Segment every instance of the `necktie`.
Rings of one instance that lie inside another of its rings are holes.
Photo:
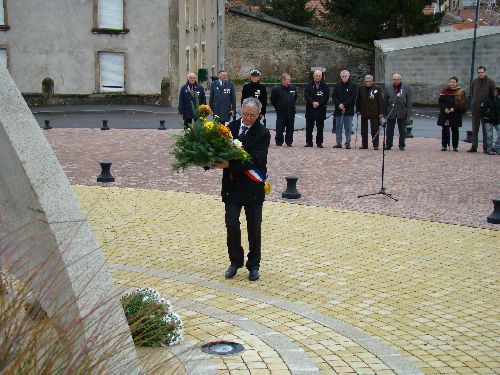
[[[240,133],[238,137],[239,138],[243,137],[246,133],[249,127],[244,125],[242,125],[240,131]]]

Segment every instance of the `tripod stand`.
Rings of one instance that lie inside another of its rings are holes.
[[[381,176],[381,188],[379,192],[361,195],[358,195],[358,198],[377,195],[381,195],[386,196],[396,201],[398,201],[398,199],[394,198],[391,194],[386,192],[386,188],[384,187],[384,183],[385,151],[386,147],[385,145],[386,133],[387,119],[392,113],[394,109],[395,105],[395,102],[392,106],[392,108],[387,117],[384,121],[382,125],[383,129],[383,143],[382,141],[383,149],[382,167]]]

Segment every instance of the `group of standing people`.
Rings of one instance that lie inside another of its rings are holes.
[[[260,278],[262,208],[265,195],[264,188],[267,172],[267,157],[271,136],[265,125],[267,98],[266,87],[260,83],[260,73],[257,69],[251,72],[250,81],[243,86],[241,102],[241,119],[236,119],[236,94],[234,84],[228,79],[226,70],[220,70],[218,79],[213,81],[210,88],[209,106],[222,122],[228,122],[233,138],[239,140],[251,157],[244,160],[231,160],[212,166],[223,170],[221,195],[225,206],[225,220],[227,232],[227,245],[230,264],[224,275],[227,280],[236,276],[239,268],[246,266],[249,272],[248,279],[253,282]],[[392,82],[384,91],[375,85],[371,75],[365,76],[363,85],[357,86],[351,82],[349,71],[343,70],[340,74],[340,80],[331,91],[324,81],[322,71],[313,72],[313,79],[303,88],[306,105],[306,147],[313,147],[313,130],[316,125],[316,146],[323,149],[323,131],[329,97],[335,105],[336,143],[333,148],[342,148],[342,131],[345,130],[345,148],[350,149],[352,121],[355,113],[361,117],[362,150],[368,148],[368,123],[370,123],[373,148],[378,150],[380,125],[385,117],[387,125],[385,148],[391,150],[396,123],[399,130],[399,150],[405,150],[406,122],[412,113],[412,94],[411,87],[401,82],[401,74],[393,73]],[[498,131],[500,116],[500,89],[486,75],[486,69],[481,66],[478,70],[478,78],[472,82],[472,146],[469,152],[477,152],[479,126],[483,126],[484,151],[490,154],[500,151],[500,136],[493,146],[493,126]],[[458,151],[458,130],[467,107],[465,93],[458,85],[458,78],[450,77],[448,86],[442,90],[438,100],[440,110],[438,125],[442,126],[442,149],[446,150],[450,143],[450,130],[453,150]],[[291,77],[287,72],[281,75],[281,84],[272,89],[270,99],[277,113],[275,142],[277,146],[292,146],[296,111],[297,89],[291,83]],[[189,72],[186,84],[181,87],[179,98],[179,112],[187,128],[194,120],[193,103],[206,104],[204,88],[196,82],[196,75]],[[247,224],[249,252],[246,263],[241,240],[240,215],[244,208]],[[494,115],[485,116],[484,111],[486,105]]]
[[[393,143],[394,129],[397,122],[399,131],[399,149],[404,151],[405,147],[406,130],[405,125],[412,112],[412,93],[410,87],[401,83],[401,76],[398,72],[393,75],[393,85],[387,89],[384,95],[381,89],[373,84],[373,76],[365,75],[364,85],[358,86],[351,81],[350,74],[346,69],[340,73],[340,81],[336,83],[330,93],[330,89],[323,79],[323,73],[318,70],[313,73],[313,80],[306,84],[304,90],[304,97],[306,104],[306,142],[305,147],[313,147],[313,132],[316,125],[316,147],[323,148],[323,133],[328,103],[331,99],[335,107],[334,111],[336,130],[336,143],[333,148],[342,148],[343,133],[345,137],[345,149],[351,149],[352,124],[355,113],[361,116],[361,123],[362,149],[368,149],[368,123],[370,122],[373,147],[377,150],[379,145],[379,130],[381,118],[386,116],[388,128],[385,148],[390,149]],[[293,141],[294,121],[296,109],[297,90],[291,83],[291,76],[285,72],[281,78],[281,84],[272,89],[271,102],[276,108],[277,116],[275,141],[277,146],[281,146],[283,142],[283,134],[286,130],[284,140],[287,146],[292,146]]]
[[[472,123],[472,144],[468,152],[473,153],[478,152],[478,138],[479,128],[482,127],[483,143],[483,152],[489,155],[493,155],[500,154],[500,137],[499,133],[500,115],[500,87],[496,87],[494,81],[486,75],[486,68],[480,65],[477,69],[477,77],[472,81],[470,91],[472,99],[471,105]],[[467,99],[464,91],[458,84],[458,78],[454,76],[450,77],[448,85],[442,89],[438,101],[440,107],[440,111],[437,124],[442,127],[442,152],[450,148],[450,131],[451,133],[451,147],[453,147],[453,151],[458,151],[459,135],[459,129],[462,125],[462,119],[464,114],[467,110]],[[497,135],[496,143],[493,139],[493,129],[496,129]]]

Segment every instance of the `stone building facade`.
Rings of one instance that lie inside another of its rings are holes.
[[[471,71],[473,36],[474,30],[455,31],[375,41],[376,50],[375,57],[375,79],[390,85],[392,73],[397,72],[401,73],[403,82],[412,86],[416,103],[435,105],[440,91],[448,82],[449,76],[456,76],[459,80],[459,84],[468,94]],[[498,49],[500,42],[500,27],[495,27],[480,27],[477,32],[475,67],[482,65],[486,67],[488,76],[500,85],[500,56]],[[474,69],[474,79],[476,74]]]
[[[248,80],[249,72],[253,69],[259,69],[262,73],[264,81],[278,82],[281,74],[286,71],[291,74],[293,81],[305,82],[311,78],[311,67],[320,67],[325,68],[325,77],[328,82],[338,82],[340,70],[346,69],[350,71],[353,78],[357,81],[361,80],[364,75],[374,71],[374,51],[372,47],[354,43],[309,29],[289,24],[263,14],[258,14],[236,8],[228,8],[225,19],[225,59],[224,63],[231,79],[238,81]]]
[[[187,70],[198,68],[216,69],[221,63],[223,52],[223,36],[224,13],[222,0],[50,0],[42,1],[0,0],[0,60],[5,62],[18,87],[33,104],[38,104],[44,78],[50,77],[54,83],[54,97],[51,103],[89,102],[98,103],[129,102],[175,104],[179,87],[185,82]]]

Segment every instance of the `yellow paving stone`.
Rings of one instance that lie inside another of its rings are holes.
[[[289,375],[291,374],[289,370],[285,369],[271,369],[270,372],[273,375]]]
[[[499,259],[497,250],[500,234],[495,231],[409,219],[335,210],[326,208],[270,202],[264,203],[263,256],[260,282],[249,283],[243,270],[232,280],[226,281],[222,276],[228,262],[225,248],[225,231],[213,228],[224,228],[224,213],[220,198],[194,194],[127,189],[74,186],[109,261],[117,264],[163,270],[197,277],[311,307],[318,312],[358,327],[378,338],[416,363],[456,365],[461,363],[483,369],[499,357],[498,337],[500,333],[497,319],[491,313],[500,309],[497,299]],[[328,328],[280,308],[247,298],[168,279],[167,289],[174,298],[197,300],[256,321],[306,345],[320,344],[340,357],[367,353],[362,347],[338,334],[328,337],[343,344],[324,345],[325,338],[317,334],[331,333]],[[122,271],[112,271],[113,278],[135,279],[138,286],[155,285],[158,289],[166,280]],[[195,332],[198,337],[217,335],[217,330],[229,327],[215,324]],[[288,221],[285,229],[280,223],[285,216]],[[380,232],[381,227],[392,228],[388,231]],[[440,368],[427,366],[430,372]],[[322,359],[329,355],[321,352]]]

